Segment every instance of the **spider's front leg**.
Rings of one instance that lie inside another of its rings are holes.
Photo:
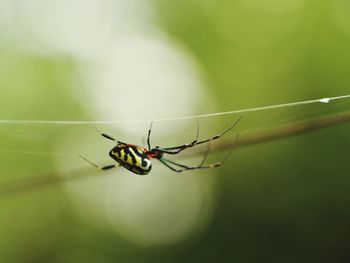
[[[177,154],[186,149],[192,147],[197,144],[199,135],[199,124],[197,119],[197,125],[196,136],[194,140],[190,143],[176,146],[170,147],[160,148],[156,148],[157,151],[168,154]]]
[[[154,121],[152,121],[149,128],[148,132],[147,141],[148,150],[151,150],[150,138],[153,122]]]
[[[216,140],[220,138],[227,133],[232,129],[240,122],[244,115],[243,113],[233,124],[221,133],[214,136],[210,138],[200,141],[196,142],[196,146],[197,145],[213,141],[214,140]]]
[[[189,170],[206,169],[216,168],[221,166],[228,158],[231,154],[233,150],[233,148],[220,162],[204,165],[204,163],[208,156],[208,154],[210,150],[210,143],[207,150],[207,151],[202,160],[200,164],[196,166],[190,166],[182,164],[163,158],[164,157],[157,159],[160,161],[166,166],[172,170],[176,172],[181,172]],[[177,169],[171,166],[170,164],[174,165],[181,168],[182,169]]]
[[[243,116],[243,113],[234,123],[221,133],[204,140],[198,141],[198,129],[197,132],[197,136],[195,140],[192,143],[178,146],[173,147],[159,148],[158,151],[169,154],[177,154],[186,149],[193,146],[209,142],[216,140],[220,138],[227,133],[238,124],[241,120]]]

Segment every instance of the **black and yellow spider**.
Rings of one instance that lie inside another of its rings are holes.
[[[109,152],[109,156],[119,163],[119,165],[139,175],[147,175],[151,170],[152,166],[151,159],[156,159],[173,171],[178,172],[189,170],[212,168],[220,166],[222,162],[204,165],[209,150],[209,146],[207,152],[201,163],[197,166],[189,166],[177,163],[171,160],[164,158],[164,154],[174,155],[179,153],[188,148],[205,143],[209,143],[214,140],[218,139],[229,131],[238,124],[242,117],[241,115],[231,126],[221,133],[205,140],[198,141],[199,132],[199,128],[197,124],[197,131],[196,138],[190,143],[177,146],[161,148],[158,146],[151,148],[150,138],[152,126],[152,122],[151,124],[148,133],[147,141],[148,149],[137,145],[129,144],[116,140],[112,137],[104,133],[99,133],[104,137],[110,140],[117,142],[117,145]],[[80,155],[85,160],[99,169],[106,170],[116,167],[116,165],[108,165],[101,167],[92,162]],[[178,167],[176,169],[172,166]]]

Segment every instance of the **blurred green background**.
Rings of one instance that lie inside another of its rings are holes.
[[[350,2],[346,0],[307,1],[303,0],[214,0],[149,0],[34,1],[12,0],[0,2],[0,120],[120,120],[124,122],[97,127],[123,141],[138,144],[143,143],[150,122],[127,122],[200,114],[349,94],[350,78]],[[338,127],[236,151],[221,169],[176,174],[156,163],[150,175],[141,177],[120,169],[23,193],[0,197],[0,263],[44,262],[56,263],[85,262],[89,263],[134,262],[348,262],[350,258],[350,231],[349,124]],[[13,180],[21,182],[42,174],[69,175],[70,171],[84,167],[93,169],[76,154],[81,153],[97,163],[110,163],[107,153],[114,145],[99,136],[92,126],[86,125],[20,125],[0,124],[0,186]],[[348,110],[349,102],[341,101],[326,105],[313,105],[247,114],[231,135],[260,130],[291,122]],[[191,140],[195,133],[195,120],[155,122],[152,135],[154,145],[177,145]],[[231,124],[239,115],[200,119],[201,138],[215,134]],[[213,153],[209,161],[217,161],[222,155]],[[184,158],[183,163],[197,162]]]

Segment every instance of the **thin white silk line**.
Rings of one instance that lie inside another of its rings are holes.
[[[86,121],[80,120],[76,121],[66,120],[8,120],[4,119],[0,120],[0,124],[27,125],[47,125],[45,124],[54,125],[74,125],[109,124],[132,123],[139,123],[152,122],[170,121],[192,119],[219,116],[250,112],[260,111],[280,108],[291,107],[309,104],[321,103],[325,104],[337,100],[346,99],[350,98],[350,95],[346,95],[342,96],[334,97],[318,99],[296,102],[281,104],[266,106],[251,108],[222,112],[213,113],[198,115],[182,116],[178,117],[143,120],[134,120],[124,121],[120,120],[100,121]]]

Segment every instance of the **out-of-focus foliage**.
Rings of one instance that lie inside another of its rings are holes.
[[[184,109],[204,113],[349,94],[350,73],[350,6],[347,1],[260,0],[192,0],[139,2],[133,5],[107,9],[114,1],[96,1],[96,13],[108,10],[105,16],[96,16],[109,24],[96,26],[95,31],[85,28],[79,15],[89,17],[84,1],[71,1],[83,9],[67,14],[74,33],[61,41],[73,44],[64,51],[39,39],[28,44],[23,39],[34,39],[42,31],[50,29],[50,20],[43,20],[37,32],[25,31],[34,24],[34,18],[25,14],[33,12],[28,3],[23,10],[19,1],[11,7],[4,1],[0,1],[0,52],[0,119],[75,120],[101,118],[100,108],[106,109],[111,119],[128,116],[148,116],[149,112],[183,115]],[[213,172],[175,174],[159,165],[153,166],[154,173],[146,177],[137,177],[121,169],[97,177],[0,198],[0,263],[46,262],[58,263],[83,262],[228,262],[348,262],[350,179],[348,175],[349,125],[304,136],[235,151],[225,166]],[[0,184],[18,178],[27,179],[42,173],[59,173],[87,165],[75,155],[80,151],[87,152],[92,159],[102,163],[108,160],[107,153],[112,144],[103,141],[90,126],[23,125],[0,125]],[[246,115],[238,130],[244,132],[291,121],[348,109],[349,103],[337,103],[322,110],[319,105]],[[182,144],[194,136],[194,123],[167,122],[154,125],[154,145]],[[148,123],[98,127],[139,145],[148,127]],[[236,116],[201,121],[201,136],[212,134],[231,123]],[[43,35],[58,36],[64,33],[54,27]],[[40,12],[40,1],[33,6],[45,18],[45,8]],[[145,6],[149,15],[141,19]],[[32,151],[36,154],[24,154],[17,151]],[[139,58],[145,53],[149,55],[143,60]],[[62,10],[71,10],[68,3]],[[10,28],[4,21],[13,21]],[[16,21],[22,31],[16,31]],[[101,34],[105,43],[99,43]],[[160,55],[151,59],[150,55]]]
[[[229,259],[233,262],[254,262],[265,260],[272,262],[344,262],[348,259],[347,228],[350,212],[348,205],[350,184],[347,165],[349,144],[349,126],[336,129],[241,151],[236,154],[232,164],[223,171],[220,180],[220,198],[212,225],[199,243],[183,255],[182,260],[190,258],[211,261]],[[213,89],[212,95],[220,102],[219,107],[224,110],[236,105],[240,107],[256,104],[266,104],[278,101],[289,101],[301,96],[321,97],[327,94],[345,94],[349,92],[350,53],[346,51],[350,43],[350,22],[345,13],[350,11],[350,6],[344,1],[250,1],[176,1],[176,5],[168,1],[157,1],[160,7],[159,24],[174,37],[188,46],[200,62]]]

